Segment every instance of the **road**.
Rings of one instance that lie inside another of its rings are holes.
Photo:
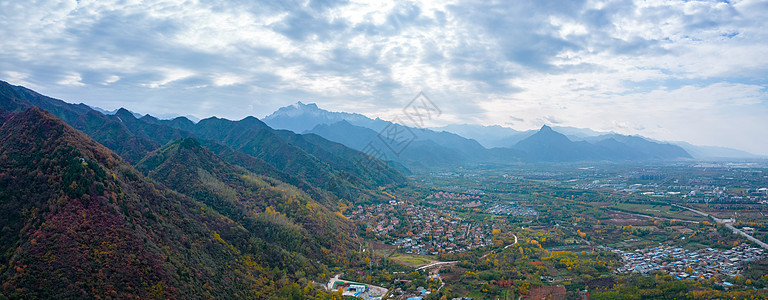
[[[626,214],[639,217],[656,219],[665,220],[670,220],[678,222],[683,222],[696,224],[700,223],[697,221],[683,220],[681,219],[669,218],[657,216],[640,214],[636,213],[632,213],[625,211],[614,210],[608,209],[609,211],[614,212]]]
[[[735,221],[734,219],[723,219],[717,218],[707,213],[698,210],[683,206],[672,204],[674,206],[688,210],[703,216],[710,217],[716,222],[724,224],[724,225],[735,233],[739,234],[745,237],[749,240],[754,242],[763,248],[768,249],[768,244],[764,243],[765,242],[759,240],[744,232],[743,231],[732,226],[731,223]]]
[[[518,238],[514,233],[513,235],[515,240],[513,244],[508,245],[503,248],[506,249],[518,243]]]
[[[707,213],[698,210],[683,206],[675,204],[670,204],[673,206],[680,208],[685,209],[705,217],[711,217],[715,222],[720,223],[725,223],[729,221],[731,219],[720,219],[713,216]]]
[[[342,274],[336,274],[335,276],[330,279],[326,287],[326,290],[331,291],[332,291],[333,285],[335,282],[341,280],[339,279],[341,275]]]
[[[452,264],[455,264],[459,262],[460,261],[451,261],[447,262],[433,262],[429,264],[416,268],[416,270],[421,270],[429,268],[436,266]]]

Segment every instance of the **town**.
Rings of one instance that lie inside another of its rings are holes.
[[[374,204],[366,207],[360,206],[350,214],[349,219],[362,222],[366,227],[366,232],[369,232],[386,243],[397,246],[407,253],[426,255],[436,255],[442,253],[460,253],[471,249],[490,245],[492,241],[491,224],[471,222],[459,216],[456,212],[452,211],[411,204],[393,200],[386,204]]]
[[[637,273],[646,274],[654,272],[662,272],[673,276],[678,279],[690,279],[701,280],[713,278],[718,278],[724,286],[732,285],[728,281],[741,273],[747,263],[756,261],[766,257],[763,249],[751,247],[745,243],[728,250],[724,251],[709,248],[692,251],[677,247],[666,245],[632,251],[626,251],[618,249],[606,249],[621,256],[624,265],[616,269],[616,273]]]
[[[511,202],[510,204],[496,204],[491,206],[484,211],[487,213],[497,215],[520,216],[537,216],[538,212],[536,210],[529,208],[513,206]]]

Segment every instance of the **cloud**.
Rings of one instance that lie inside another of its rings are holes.
[[[764,20],[768,7],[764,1],[681,1],[582,0],[574,1],[388,1],[181,1],[138,0],[0,1],[0,34],[4,37],[0,54],[0,78],[59,98],[111,109],[123,106],[142,112],[212,115],[238,119],[248,115],[265,116],[278,107],[300,100],[310,100],[330,109],[362,112],[371,116],[393,117],[420,91],[425,91],[445,113],[436,122],[499,124],[511,122],[525,130],[545,123],[646,134],[658,138],[689,140],[707,144],[734,145],[764,154],[768,146],[763,139],[736,138],[733,132],[744,131],[754,135],[768,127],[757,115],[766,110],[768,77],[768,39]],[[746,119],[753,123],[743,128]]]

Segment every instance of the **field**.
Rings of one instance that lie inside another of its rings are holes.
[[[395,262],[411,267],[416,267],[428,264],[434,261],[438,261],[434,257],[425,255],[409,254],[403,253],[399,253],[396,246],[384,244],[380,242],[373,241],[369,241],[369,245],[374,253],[378,256],[385,257]]]
[[[428,264],[437,260],[430,256],[411,254],[394,253],[388,258],[392,260],[411,267],[416,267]]]
[[[397,249],[397,247],[393,245],[388,245],[380,242],[372,241],[367,241],[368,245],[369,245],[371,250],[377,255],[384,257],[388,257],[394,253]]]

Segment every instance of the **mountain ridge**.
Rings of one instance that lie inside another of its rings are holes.
[[[407,167],[421,169],[437,166],[451,166],[489,162],[498,163],[526,161],[530,162],[604,160],[626,161],[631,160],[669,160],[690,158],[686,151],[677,146],[656,142],[643,138],[636,138],[614,134],[607,135],[599,140],[595,138],[590,139],[590,135],[600,133],[587,129],[563,127],[572,135],[566,135],[545,124],[537,131],[520,132],[506,127],[464,126],[453,126],[457,128],[479,131],[490,129],[494,131],[488,141],[495,139],[495,143],[510,144],[506,147],[487,148],[477,141],[451,132],[412,128],[378,119],[374,120],[358,114],[349,120],[344,118],[353,114],[332,112],[321,109],[315,104],[304,104],[300,102],[279,109],[270,116],[279,116],[280,122],[289,124],[291,119],[305,126],[316,123],[313,128],[304,132],[317,134],[329,140],[341,143],[351,148],[363,151],[365,149],[384,154],[386,159],[402,163]],[[406,133],[407,147],[390,152],[387,143],[386,135],[389,131]],[[385,130],[377,130],[365,124],[373,124]],[[613,137],[614,141],[601,141]],[[320,114],[323,118],[313,118]]]

